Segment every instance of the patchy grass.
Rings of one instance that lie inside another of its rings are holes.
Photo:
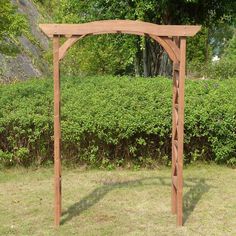
[[[106,171],[93,170],[87,171],[77,169],[63,170],[63,214],[60,228],[56,230],[53,226],[53,169],[47,169],[31,170],[21,169],[7,170],[0,173],[0,235],[99,235],[226,235],[236,235],[236,170],[213,165],[200,165],[185,168],[184,173],[185,182],[184,193],[184,227],[175,227],[176,217],[170,213],[170,169],[130,171],[126,170]]]

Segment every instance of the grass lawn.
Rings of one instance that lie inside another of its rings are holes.
[[[122,170],[108,171],[92,170],[86,171],[79,169],[63,169],[63,215],[60,228],[56,231],[53,226],[53,168],[33,170],[29,169],[13,169],[0,172],[0,235],[90,235],[183,235],[236,235],[236,169],[212,165],[187,166],[184,170],[184,227],[176,227],[176,217],[171,214],[170,197],[170,169],[166,168],[154,170],[144,170],[136,171]]]

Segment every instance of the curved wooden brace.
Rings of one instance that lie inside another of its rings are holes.
[[[178,62],[180,57],[179,53],[180,52],[176,50],[177,46],[176,46],[175,50],[171,47],[173,46],[169,44],[171,43],[167,40],[165,38],[153,35],[150,35],[150,37],[156,41],[164,48],[168,55],[171,60],[176,63],[177,62]]]
[[[73,36],[73,35],[68,39],[67,39],[65,43],[59,48],[59,60],[62,60],[65,56],[67,52],[67,50],[79,40],[85,37],[87,35],[77,36]]]
[[[171,48],[174,52],[178,60],[180,61],[180,50],[176,43],[171,38],[163,36],[162,38],[161,36],[162,39],[166,41],[166,43],[168,43]]]

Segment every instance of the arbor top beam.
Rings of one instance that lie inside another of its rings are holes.
[[[78,36],[81,35],[86,35],[114,33],[125,33],[139,35],[143,35],[168,36],[170,37],[175,36],[193,36],[200,30],[201,26],[179,25],[159,25],[151,23],[139,21],[127,20],[106,20],[102,21],[96,21],[87,23],[77,24],[40,24],[39,26],[42,31],[49,37],[53,37],[55,35],[65,36],[70,35]]]

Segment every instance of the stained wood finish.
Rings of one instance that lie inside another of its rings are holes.
[[[184,125],[184,95],[185,75],[186,53],[186,38],[181,36],[180,41],[180,58],[179,79],[179,94],[178,121],[177,125],[178,129],[178,144],[177,165],[177,225],[182,227],[183,223],[183,205],[182,201],[183,183],[183,157]]]
[[[175,108],[175,99],[177,95],[177,88],[176,84],[178,79],[175,71],[173,69],[173,96],[172,105],[173,109],[172,114],[172,174],[171,172],[173,182],[174,177],[177,177],[177,170],[176,166],[177,156],[177,147],[174,143],[178,141],[174,139],[177,137],[177,116]],[[173,214],[176,214],[177,208],[176,210],[177,192],[177,186],[172,182],[172,190],[171,198],[172,202],[171,205],[171,209]]]
[[[177,46],[173,39],[172,39],[168,37],[162,36],[164,37],[161,37],[169,46],[174,53],[176,57],[176,58],[179,62],[180,58],[180,51],[178,46],[177,48]],[[174,64],[177,65],[177,63]]]
[[[79,40],[85,37],[87,35],[84,35],[80,36],[70,36],[68,40],[67,38],[67,40],[59,49],[59,60],[63,59],[66,54],[67,50],[71,47]]]
[[[182,227],[183,223],[183,205],[182,201],[183,183],[183,151],[184,129],[184,91],[185,75],[186,53],[186,37],[175,37],[173,42],[178,49],[180,53],[179,61],[173,63],[173,98],[172,105],[173,109],[172,116],[172,198],[171,196],[172,202],[172,213],[177,215],[177,225]]]
[[[88,23],[78,24],[40,24],[39,26],[44,33],[50,37],[54,35],[79,35],[99,33],[99,34],[116,33],[121,33],[125,31],[133,32],[135,34],[141,33],[150,34],[158,36],[193,36],[200,30],[200,26],[178,25],[156,25],[156,24],[139,21],[125,20],[107,20],[103,21],[97,21]]]
[[[172,112],[172,174],[171,172],[172,177],[171,200],[171,210],[173,214],[176,214],[177,210],[177,170],[178,142],[178,117],[179,97],[179,91],[178,93],[179,87],[179,60],[173,62],[173,85]],[[174,43],[178,49],[179,47],[179,38],[175,36]]]
[[[53,63],[54,69],[53,73],[54,81],[54,163],[55,201],[55,225],[59,226],[60,223],[61,211],[61,149],[60,106],[60,75],[59,66],[60,60],[64,58],[68,49],[80,39],[88,35],[104,34],[111,33],[125,33],[151,37],[159,43],[166,51],[173,63],[173,87],[172,110],[172,170],[171,174],[172,186],[172,192],[171,196],[172,202],[172,213],[177,214],[177,225],[180,226],[183,224],[183,206],[182,202],[183,182],[183,151],[184,129],[184,87],[185,75],[186,53],[186,36],[193,36],[200,30],[200,26],[191,26],[159,25],[139,21],[121,20],[109,20],[107,21],[100,21],[81,24],[44,24],[40,25],[41,30],[48,36],[53,38]],[[59,37],[65,37],[69,39],[60,47]]]
[[[173,62],[178,62],[179,58],[179,51],[175,50],[174,51],[170,44],[169,39],[168,41],[165,37],[161,37],[153,35],[148,35],[152,38],[162,46],[168,55],[169,57],[172,61]]]
[[[60,116],[60,82],[59,61],[59,47],[60,45],[59,36],[54,36],[53,39],[53,65],[54,69],[53,73],[54,81],[54,176],[55,198],[55,216],[54,220],[55,226],[59,226],[60,222],[61,210],[61,152],[60,148],[61,140]]]

